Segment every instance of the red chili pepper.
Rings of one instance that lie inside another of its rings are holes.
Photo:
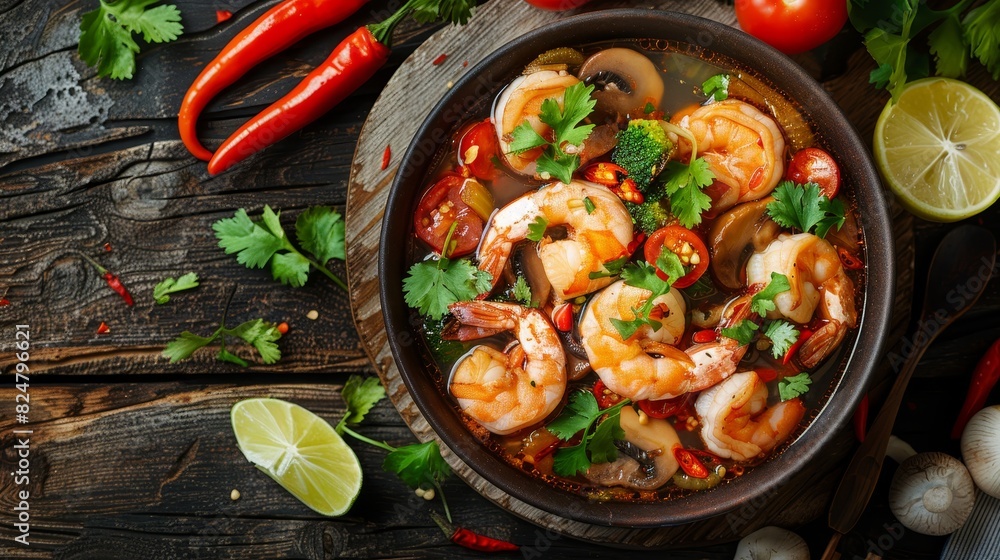
[[[383,153],[381,165],[381,170],[386,170],[389,166],[391,159],[391,146],[387,145]]]
[[[521,550],[519,545],[502,540],[490,537],[476,533],[469,529],[457,526],[453,526],[443,519],[437,513],[432,511],[431,516],[434,521],[449,538],[454,543],[465,548],[481,552],[513,552]]]
[[[866,436],[869,405],[869,397],[867,393],[859,403],[855,411],[853,418],[856,439],[860,442],[864,442]]]
[[[564,303],[553,309],[552,316],[554,325],[560,332],[571,332],[573,325],[573,315],[572,304]]]
[[[534,455],[534,460],[536,463],[540,461],[544,458],[551,454],[562,445],[563,441],[556,441],[544,447],[544,448]]]
[[[99,326],[97,330],[97,334],[105,334],[110,332],[110,329],[106,323],[102,321]]]
[[[864,264],[850,253],[845,247],[838,247],[837,251],[840,259],[845,269],[852,270],[857,270],[863,268]]]
[[[604,409],[609,408],[617,404],[622,400],[621,396],[607,388],[603,381],[598,379],[593,386],[592,391],[600,409]]]
[[[977,364],[973,373],[968,392],[951,434],[952,439],[959,439],[972,416],[984,407],[991,392],[1000,379],[1000,339],[997,339],[989,348]]]
[[[644,232],[640,232],[635,235],[632,242],[630,242],[626,249],[626,253],[629,257],[641,246],[646,239],[646,235]]]
[[[106,252],[110,252],[112,251],[112,247],[110,243],[105,243],[103,246],[103,247]]]
[[[803,329],[798,339],[788,350],[782,360],[782,364],[786,365],[790,363],[793,357],[808,338],[812,336],[813,331],[807,329]]]
[[[119,277],[113,274],[105,268],[89,257],[81,255],[96,268],[110,288],[120,295],[128,306],[133,306],[134,302],[132,296],[127,289],[121,282]]]
[[[230,10],[216,10],[216,17],[217,23],[221,23],[226,21],[232,18],[233,14]]]
[[[689,476],[694,478],[703,479],[709,477],[709,471],[705,466],[694,454],[680,446],[676,445],[673,449],[674,455],[683,471]]]
[[[203,147],[197,138],[196,125],[201,112],[217,94],[240,78],[260,62],[289,47],[308,35],[342,21],[359,9],[368,0],[285,0],[268,11],[232,39],[223,49],[202,71],[187,91],[180,107],[178,122],[181,139],[189,151],[197,158],[208,161],[212,158],[212,152]]]
[[[778,374],[777,370],[770,368],[757,368],[753,371],[755,371],[760,379],[766,383],[776,380],[778,378]]]
[[[715,341],[718,337],[717,333],[713,330],[709,329],[706,329],[695,332],[692,336],[692,341],[695,343],[707,343]]]
[[[449,56],[446,54],[442,53],[431,62],[435,66],[442,64],[447,58]]]
[[[213,175],[218,174],[253,154],[281,140],[305,126],[334,107],[374,75],[388,61],[390,49],[378,40],[368,27],[361,27],[338,45],[326,60],[289,93],[240,127],[235,133],[225,140],[208,162],[208,172]]]

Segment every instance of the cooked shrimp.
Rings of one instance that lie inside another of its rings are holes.
[[[801,324],[809,323],[815,316],[826,321],[800,348],[798,358],[807,369],[818,365],[843,339],[848,329],[856,326],[857,314],[854,304],[854,286],[844,269],[836,249],[827,241],[812,234],[800,233],[794,235],[782,234],[768,245],[765,250],[750,257],[747,267],[748,282],[752,285],[769,283],[772,271],[783,274],[788,278],[790,290],[775,296],[776,309],[768,314],[770,318],[784,317]]]
[[[674,289],[654,301],[654,309],[661,318],[662,327],[655,331],[649,326],[643,326],[627,340],[623,340],[611,319],[630,320],[635,318],[634,310],[642,306],[651,294],[648,290],[629,286],[622,281],[618,281],[594,296],[585,309],[579,327],[582,343],[594,370],[609,389],[625,397],[635,400],[672,398],[689,392],[698,391],[714,385],[734,372],[746,349],[733,339],[722,337],[714,342],[693,345],[684,352],[674,346],[683,334],[685,327],[685,305],[681,293]],[[743,303],[738,313],[732,313],[721,326],[731,326],[746,316],[749,306]]]
[[[712,210],[718,212],[738,203],[760,199],[768,194],[777,186],[784,173],[783,161],[785,144],[781,130],[773,119],[748,103],[733,98],[703,106],[690,113],[680,113],[672,119],[675,124],[691,132],[697,143],[697,157],[704,157],[717,180],[730,188],[728,195],[722,195]],[[691,154],[691,144],[684,137],[678,137],[678,151],[682,156]]]
[[[721,457],[744,461],[770,451],[787,439],[796,428],[805,414],[805,408],[800,399],[795,398],[767,408],[768,388],[754,371],[736,373],[721,383],[701,393],[695,402],[695,410],[701,420],[701,434],[708,450]]]
[[[463,326],[471,327],[463,338],[469,339],[506,331],[514,333],[518,343],[506,353],[484,345],[476,346],[456,363],[449,381],[449,390],[464,411],[491,432],[502,435],[511,433],[541,421],[552,412],[561,400],[566,388],[566,358],[555,329],[540,310],[507,303],[477,301],[453,303],[449,309]]]
[[[540,217],[546,221],[548,227],[567,226],[566,239],[553,240],[546,238],[540,242],[538,251],[546,275],[557,297],[563,300],[590,293],[608,285],[612,280],[608,277],[590,279],[590,273],[603,271],[605,263],[625,256],[627,247],[633,240],[633,229],[631,217],[621,200],[605,187],[581,181],[566,184],[557,182],[520,197],[495,213],[487,228],[478,251],[479,268],[491,273],[495,285],[510,255],[513,245],[528,235],[530,225]],[[584,198],[590,200],[594,211],[588,212]]]
[[[565,90],[581,80],[564,72],[546,70],[518,77],[507,86],[498,98],[493,111],[493,121],[500,144],[501,151],[512,169],[522,174],[533,175],[536,167],[535,162],[541,150],[533,150],[519,154],[510,154],[511,135],[516,127],[527,121],[535,131],[544,136],[549,132],[549,127],[540,120],[541,103],[546,99],[555,99],[561,106]]]

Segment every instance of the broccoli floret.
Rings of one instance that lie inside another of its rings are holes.
[[[666,199],[637,204],[625,203],[636,224],[648,235],[660,228],[668,224],[673,218],[669,210],[669,205]]]
[[[612,161],[626,170],[630,178],[634,180],[641,191],[646,195],[654,177],[662,170],[673,147],[662,126],[656,120],[634,119],[629,122],[627,128],[617,133],[617,144],[612,156]]]

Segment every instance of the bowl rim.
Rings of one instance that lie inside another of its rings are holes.
[[[468,466],[503,492],[548,513],[593,525],[644,528],[668,526],[701,520],[731,511],[757,497],[774,495],[785,480],[816,458],[852,414],[879,359],[889,327],[893,300],[895,268],[893,235],[886,200],[871,154],[846,116],[824,88],[788,57],[738,29],[705,18],[671,11],[627,8],[604,10],[568,17],[533,30],[501,46],[468,71],[433,108],[412,139],[392,182],[382,222],[378,259],[379,293],[389,346],[404,383],[418,409],[443,442]],[[488,81],[494,74],[509,80],[512,70],[522,67],[525,53],[532,57],[553,47],[606,41],[650,39],[681,41],[724,56],[752,69],[806,112],[817,131],[834,131],[823,135],[829,148],[836,145],[841,167],[852,176],[865,252],[865,289],[861,298],[859,324],[853,347],[847,350],[843,375],[813,421],[782,454],[754,468],[748,476],[740,477],[714,489],[666,502],[595,502],[577,494],[558,489],[540,479],[514,469],[470,434],[433,383],[413,383],[412,374],[423,375],[426,366],[415,345],[420,343],[403,297],[402,278],[405,273],[401,243],[387,244],[387,239],[403,239],[412,232],[409,221],[386,219],[401,212],[408,217],[416,200],[416,192],[401,193],[411,175],[424,176],[438,149],[449,140],[459,120],[451,121],[458,98],[486,85],[502,87],[506,82]],[[406,329],[394,331],[391,325],[406,325]]]

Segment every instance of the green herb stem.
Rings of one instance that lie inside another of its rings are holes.
[[[395,451],[397,449],[384,442],[377,441],[355,432],[345,425],[338,424],[338,428],[342,429],[343,432],[362,442],[378,447],[389,452]]]

